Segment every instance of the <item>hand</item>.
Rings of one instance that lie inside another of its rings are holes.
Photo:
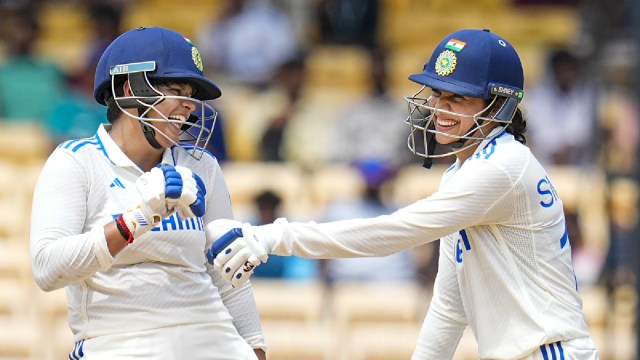
[[[154,168],[140,176],[136,182],[136,188],[140,197],[140,203],[134,208],[121,214],[125,224],[134,239],[142,235],[152,228],[172,211],[167,205],[167,198],[171,198],[176,199],[180,197],[182,190],[182,180],[180,175],[172,165],[164,165],[163,166]]]
[[[206,211],[206,201],[205,203],[206,188],[202,179],[188,168],[180,166],[176,166],[175,169],[179,174],[182,180],[182,188],[180,196],[176,199],[171,198],[167,198],[168,207],[175,210],[182,220],[193,217],[203,217]]]
[[[268,247],[266,244],[255,231],[256,227],[233,220],[221,219],[210,222],[206,227],[205,232],[208,240],[216,242],[217,241],[231,231],[235,231],[238,237],[227,246],[216,256],[208,256],[210,262],[213,260],[214,269],[220,273],[224,280],[231,283],[235,287],[239,287],[247,281],[253,272],[254,268],[267,261],[268,257]]]

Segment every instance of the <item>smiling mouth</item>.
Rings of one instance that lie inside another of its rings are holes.
[[[458,122],[453,120],[438,118],[437,117],[436,124],[437,126],[443,128],[450,128],[458,124]]]
[[[178,122],[171,121],[170,123],[171,127],[172,127],[179,133],[181,130],[182,123],[184,123],[187,119],[185,116],[181,115],[172,115],[167,118],[170,120],[175,120]]]

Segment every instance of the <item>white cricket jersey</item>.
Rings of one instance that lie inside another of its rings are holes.
[[[367,219],[358,219],[324,223],[290,223],[284,226],[284,236],[274,244],[273,254],[320,258],[376,256],[386,255],[440,239],[440,259],[434,294],[413,359],[451,359],[465,326],[470,325],[478,342],[480,359],[518,359],[539,350],[543,344],[589,336],[571,262],[571,250],[564,219],[562,202],[554,189],[550,178],[526,146],[516,141],[512,135],[499,128],[494,132],[502,131],[495,139],[482,142],[474,154],[462,164],[458,161],[444,173],[439,190],[431,196],[388,215]]]
[[[175,212],[112,258],[107,248],[103,226],[140,202],[134,182],[144,172],[125,155],[108,134],[109,125],[102,125],[93,137],[67,141],[58,146],[46,162],[35,189],[31,223],[31,255],[34,278],[42,289],[51,290],[65,287],[69,305],[69,323],[76,341],[101,335],[139,331],[175,325],[228,321],[232,318],[239,333],[254,347],[264,347],[257,311],[250,286],[234,289],[221,278],[206,261],[205,253],[211,244],[206,239],[203,225],[217,218],[232,218],[229,194],[217,160],[206,152],[199,162],[178,146],[165,150],[162,163],[187,167],[200,176],[206,185],[206,213],[204,217],[181,220]],[[215,346],[215,339],[211,339],[211,346]]]

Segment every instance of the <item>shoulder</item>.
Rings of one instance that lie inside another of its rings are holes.
[[[519,142],[510,133],[504,132],[499,135],[480,148],[466,161],[470,163],[486,161],[498,165],[504,165],[525,167],[532,155],[530,149],[525,145]]]
[[[200,148],[195,149],[196,153],[201,153],[201,157],[197,159],[190,154],[193,152],[194,148],[190,146],[174,146],[172,151],[176,165],[188,167],[202,177],[204,174],[214,174],[220,167],[218,160],[215,156],[208,151]]]
[[[101,140],[98,136],[94,135],[94,136],[86,138],[74,139],[65,141],[58,145],[55,150],[57,152],[63,152],[79,158],[83,157],[92,156],[96,154],[104,154],[105,150]]]

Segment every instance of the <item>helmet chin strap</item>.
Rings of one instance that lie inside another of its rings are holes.
[[[155,135],[156,133],[154,129],[149,125],[144,122],[140,121],[139,123],[140,123],[143,133],[146,139],[151,146],[156,149],[163,149],[163,146],[156,140]],[[140,117],[144,117],[142,109],[138,109],[138,113]]]
[[[156,149],[163,149],[163,146],[156,140],[155,135],[155,130],[147,124],[140,122],[143,132],[144,135],[146,139],[151,146]]]

